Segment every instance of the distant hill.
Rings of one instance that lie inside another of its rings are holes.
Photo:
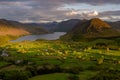
[[[117,22],[106,22],[111,26],[113,27],[111,28],[118,29],[116,30],[120,31],[120,21],[115,21]]]
[[[2,19],[0,19],[0,35],[4,36],[7,35],[18,36],[32,34],[39,34],[48,33],[48,31],[40,27],[33,26],[25,24],[20,23],[20,22],[8,20]]]
[[[56,26],[58,23],[59,22],[51,22],[47,23],[25,23],[25,25],[30,26],[28,25],[33,26],[39,27],[38,28],[42,26],[42,27],[48,31],[53,32],[55,32],[53,30]],[[59,32],[59,31],[58,30],[58,32]]]
[[[77,26],[73,26],[75,27],[64,36],[61,38],[65,37],[63,38],[74,40],[78,40],[84,38],[102,38],[115,37],[120,36],[120,32],[119,32],[111,27],[110,25],[103,21],[97,18],[96,18],[89,20],[85,20],[81,21],[77,24],[75,25]]]
[[[76,24],[77,23],[81,20],[78,19],[72,19],[68,20],[59,22],[55,22],[43,23],[27,23],[30,25],[38,26],[42,26],[43,27],[49,31],[54,32],[67,32],[71,30]]]
[[[71,19],[69,20],[68,20],[60,22],[56,22],[44,23],[34,23],[32,24],[39,26],[37,25],[42,26],[46,29],[52,32],[69,32],[78,22],[81,23],[85,21],[86,20],[75,19]],[[117,22],[106,22],[114,29],[116,29],[120,31],[120,21],[115,21]]]
[[[78,19],[69,19],[71,20],[63,21],[59,23],[55,26],[54,27],[53,29],[52,27],[52,31],[57,32],[67,32],[71,30],[80,20]]]
[[[78,22],[81,23],[85,21],[86,20],[75,19],[72,19],[68,20],[59,22],[55,22],[43,23],[24,23],[27,25],[39,27],[41,26],[45,28],[47,30],[53,32],[69,32]],[[120,31],[120,27],[119,24],[120,26],[120,21],[116,21],[118,22],[107,22],[111,27]]]

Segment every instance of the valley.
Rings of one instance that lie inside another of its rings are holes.
[[[68,80],[69,78],[72,80],[80,80],[78,79],[87,80],[94,80],[99,79],[100,76],[103,79],[119,79],[119,74],[120,68],[119,70],[120,64],[120,51],[119,46],[120,46],[119,42],[119,38],[115,39],[117,40],[105,40],[107,39],[100,40],[96,40],[92,42],[85,43],[79,42],[65,42],[57,40],[53,41],[42,40],[32,41],[27,41],[11,43],[5,44],[1,46],[0,50],[1,54],[0,59],[0,78],[7,80],[11,80],[13,76],[17,78],[19,77],[20,80],[29,80],[27,79],[34,80],[48,80],[48,78],[52,80],[57,80],[55,79],[62,80]],[[3,55],[3,51],[5,48],[7,55]],[[101,44],[105,44],[103,45],[101,47]],[[113,45],[113,44],[117,44],[118,45]],[[113,75],[113,77],[110,76]],[[55,75],[56,77],[56,78],[54,77]],[[110,70],[110,74],[109,72]]]
[[[36,40],[35,38],[33,39],[30,37],[30,39],[26,38],[21,40],[19,37],[23,38],[31,35],[29,34],[24,34],[24,36],[21,34],[16,36],[8,33],[6,33],[10,35],[1,35],[0,38],[0,79],[5,80],[58,80],[119,80],[120,78],[120,37],[120,33],[118,30],[114,29],[107,23],[97,18],[93,18],[95,19],[79,21],[72,29],[65,33],[61,32],[57,32],[60,34],[51,33],[49,33],[53,31],[48,31],[43,28],[45,30],[45,34],[41,33],[40,29],[35,30],[30,27],[29,26],[29,30],[26,28],[21,27],[15,28],[21,31],[20,28],[24,30],[29,32],[29,33],[33,31],[32,35],[36,36]],[[10,24],[6,23],[4,24],[8,24],[7,28],[11,28],[9,29],[12,33],[11,27]],[[48,38],[39,38],[38,35],[40,36],[41,35],[45,37],[46,34]],[[9,40],[16,40],[14,39],[19,39],[13,42]],[[1,26],[0,27],[4,28],[5,27]],[[38,33],[37,30],[38,30],[40,31]],[[36,31],[36,32],[35,34],[34,31]],[[17,34],[15,31],[14,34],[16,33]],[[37,32],[37,36],[36,35]]]

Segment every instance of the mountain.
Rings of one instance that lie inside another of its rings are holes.
[[[31,34],[29,32],[19,27],[14,25],[9,21],[4,19],[0,19],[0,35],[11,35],[15,36],[19,35],[17,36],[24,35]]]
[[[43,23],[23,23],[27,26],[29,26],[38,27],[38,28],[42,26],[43,28],[51,32],[69,32],[78,22],[81,23],[85,21],[86,20],[75,19],[72,19],[68,20],[59,22],[55,22]],[[120,28],[119,24],[120,26],[120,21],[116,21],[118,22],[105,22],[107,23],[113,28],[119,30],[120,32]]]
[[[73,26],[75,27],[64,36],[61,38],[67,39],[78,40],[84,38],[82,39],[87,38],[104,38],[115,37],[120,36],[120,32],[119,32],[111,27],[110,25],[103,21],[97,18],[93,18],[95,19],[88,20],[84,20],[80,21],[77,25],[76,23],[76,26]]]
[[[41,26],[48,30],[48,31],[55,32],[67,32],[71,30],[76,24],[77,23],[81,20],[77,19],[70,19],[70,20],[58,22],[54,22],[44,23],[27,23],[30,25],[37,26]]]
[[[2,19],[0,19],[0,35],[20,35],[35,34],[40,34],[49,33],[49,31],[52,32],[63,32],[74,33],[76,34],[78,32],[82,32],[82,35],[85,31],[87,33],[83,35],[87,35],[88,33],[90,34],[91,32],[91,36],[93,36],[92,32],[96,33],[95,34],[94,33],[94,37],[95,35],[96,34],[99,38],[100,36],[100,35],[98,36],[98,33],[97,32],[101,33],[99,32],[103,30],[102,26],[103,27],[105,24],[105,27],[116,29],[118,31],[120,31],[120,21],[114,22],[106,22],[102,21],[99,19],[86,20],[72,19],[66,21],[58,22],[41,23],[22,23],[15,21],[8,20]],[[80,28],[78,27],[77,29],[77,26],[80,26]],[[110,30],[109,28],[108,30]],[[115,33],[114,31],[113,33]],[[96,27],[97,26],[99,27]],[[76,28],[73,28],[74,27]],[[105,34],[105,31],[104,32]],[[89,36],[90,38],[90,35]]]
[[[7,35],[18,36],[32,34],[42,34],[40,33],[44,34],[42,33],[48,33],[48,31],[40,27],[33,26],[24,24],[16,21],[7,20],[3,19],[0,19],[0,35]]]
[[[25,25],[35,26],[38,27],[42,26],[43,28],[51,32],[53,32],[53,30],[56,26],[58,23],[59,22],[50,22],[48,23],[25,23]]]
[[[117,22],[106,22],[111,25],[110,26],[114,27],[113,28],[118,30],[119,32],[120,30],[120,21],[115,21]]]
[[[63,21],[59,23],[55,26],[54,27],[53,29],[52,27],[52,31],[57,32],[67,32],[71,30],[80,20],[78,19],[69,19],[71,20]]]
[[[81,23],[85,21],[86,20],[74,19],[70,19],[70,20],[59,22],[43,23],[35,24],[41,26],[42,26],[48,30],[52,32],[69,32],[78,22]],[[120,21],[115,21],[117,22],[105,22],[107,23],[114,29],[118,29],[116,30],[120,31],[120,27],[119,24],[120,26]]]

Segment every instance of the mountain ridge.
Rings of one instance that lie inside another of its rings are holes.
[[[82,19],[84,20],[80,19],[69,19],[69,20],[58,22],[42,23],[34,23],[31,25],[37,25],[38,27],[38,25],[42,26],[46,29],[52,32],[68,32],[79,22],[80,23],[81,22],[82,23],[88,20]],[[120,26],[120,21],[112,22],[103,21],[106,22],[111,26],[111,27],[115,29],[119,29],[120,32],[120,28],[119,24]]]

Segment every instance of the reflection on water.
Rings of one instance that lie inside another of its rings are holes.
[[[54,40],[59,39],[59,37],[67,33],[65,32],[53,32],[55,33],[48,34],[34,35],[30,35],[21,37],[15,40],[10,41],[13,42],[20,42],[26,40],[34,41],[38,39],[43,39],[50,40]]]

